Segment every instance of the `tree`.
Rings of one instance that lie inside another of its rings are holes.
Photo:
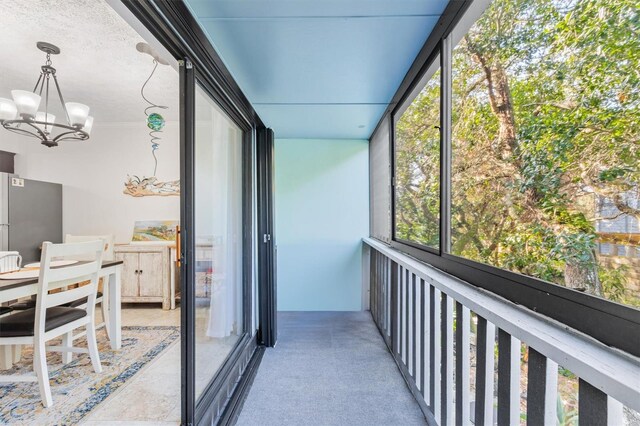
[[[596,206],[599,199],[612,200],[620,213],[640,218],[638,206],[640,175],[640,16],[634,0],[502,0],[493,2],[455,49],[453,60],[453,88],[452,253],[599,295],[620,296],[612,287],[625,280],[623,275],[597,262]],[[396,164],[397,171],[412,170],[412,175],[398,182],[410,182],[412,197],[398,198],[402,203],[411,200],[410,205],[434,205],[423,199],[437,196],[438,188],[431,184],[433,168],[424,172],[413,159],[417,150],[431,151],[423,136],[412,139],[410,135],[422,135],[434,121],[434,108],[424,108],[420,97],[415,110],[398,130],[397,138],[406,142]],[[418,233],[428,228],[413,225],[431,219],[424,210],[407,208],[398,219],[398,226],[411,230],[417,239],[429,240],[432,236]],[[625,301],[638,304],[638,297],[627,295]],[[426,184],[420,193],[418,182]]]
[[[438,247],[439,239],[439,194],[440,184],[439,180],[440,136],[439,126],[440,120],[439,98],[440,94],[440,72],[438,71],[430,79],[425,87],[396,123],[396,169],[395,173],[397,182],[396,202],[396,235],[402,239],[417,242],[434,247]]]

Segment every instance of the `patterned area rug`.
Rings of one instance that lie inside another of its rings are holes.
[[[53,400],[53,406],[47,409],[41,405],[37,382],[15,383],[0,383],[0,424],[30,424],[65,425],[76,424],[94,408],[129,380],[146,365],[179,339],[179,327],[167,326],[150,326],[140,327],[131,326],[122,328],[122,349],[116,352],[111,349],[104,330],[98,331],[98,343],[103,371],[100,375],[93,371],[88,354],[75,354],[72,362],[66,365],[61,364],[60,353],[48,353],[48,361],[50,381]],[[0,375],[32,373],[32,347],[25,347],[21,361],[10,370],[0,371]],[[86,341],[82,338],[74,342],[75,346],[86,347]],[[54,339],[48,345],[57,345]]]

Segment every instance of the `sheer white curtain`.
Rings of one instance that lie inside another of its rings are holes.
[[[212,115],[213,132],[212,137],[213,147],[211,192],[213,200],[212,216],[213,244],[213,263],[211,296],[209,318],[206,335],[212,337],[225,337],[238,332],[241,317],[242,261],[242,142],[241,131],[218,110],[213,108]]]

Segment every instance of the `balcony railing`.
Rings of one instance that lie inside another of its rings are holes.
[[[579,382],[576,398],[577,412],[571,417],[581,425],[623,425],[623,406],[640,412],[640,361],[635,357],[607,346],[558,322],[467,283],[405,255],[376,240],[367,238],[364,242],[364,283],[369,289],[369,302],[372,315],[404,377],[430,423],[445,425],[515,425],[525,421],[531,425],[558,425],[559,401],[558,384],[558,367]],[[521,398],[521,387],[525,389],[525,397]]]

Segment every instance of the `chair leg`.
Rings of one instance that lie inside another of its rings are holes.
[[[73,347],[73,331],[71,331],[63,335],[62,340],[62,346],[70,348]],[[72,360],[73,353],[71,352],[63,352],[65,351],[61,352],[62,362],[63,364],[67,364],[71,362]]]
[[[33,366],[37,376],[42,402],[45,408],[47,408],[53,405],[52,397],[50,388],[46,358],[45,341],[35,342],[34,347],[34,356],[33,360],[34,364]]]
[[[102,368],[98,351],[96,337],[95,322],[93,321],[87,325],[87,334],[86,334],[89,353],[94,370],[97,374],[102,372]]]
[[[111,339],[111,335],[109,316],[109,310],[108,299],[106,295],[104,293],[103,298],[101,304],[101,309],[106,332],[108,337],[110,341]]]

